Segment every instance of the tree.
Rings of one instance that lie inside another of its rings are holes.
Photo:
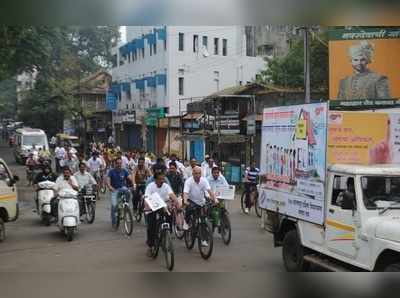
[[[304,52],[303,41],[299,41],[294,44],[285,57],[276,57],[271,59],[267,58],[265,59],[267,66],[266,70],[261,71],[258,77],[258,82],[266,84],[273,84],[284,87],[300,88],[304,88]],[[327,40],[327,33],[322,33],[324,34],[315,35],[310,45],[311,54],[310,55],[310,66],[311,72],[310,77],[312,90],[320,90],[327,91],[329,82],[329,66]]]
[[[80,92],[81,81],[84,77],[98,70],[110,67],[112,59],[111,52],[111,47],[115,44],[119,37],[118,27],[99,26],[87,27],[75,27],[66,27],[54,28],[57,32],[58,39],[57,43],[51,45],[50,50],[41,62],[36,80],[35,88],[27,95],[20,108],[21,112],[20,116],[23,121],[37,127],[56,132],[62,128],[62,124],[59,119],[66,117],[73,117],[85,120],[88,116],[86,111],[82,107],[80,100],[76,95]],[[49,116],[53,121],[49,121]],[[84,140],[86,136],[82,136]]]

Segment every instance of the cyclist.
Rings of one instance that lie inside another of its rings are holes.
[[[183,184],[184,184],[182,176],[180,172],[178,172],[178,167],[176,163],[172,161],[169,164],[169,168],[167,173],[166,176],[167,178],[170,182],[171,187],[174,192],[176,196],[180,196],[182,194],[183,188]]]
[[[202,175],[202,171],[199,166],[195,166],[192,172],[192,176],[185,181],[183,193],[183,201],[184,205],[188,205],[185,216],[186,222],[188,222],[188,219],[193,212],[193,210],[198,208],[204,206],[206,202],[205,199],[205,195],[207,192],[212,201],[216,204],[218,203],[218,199],[214,195],[208,182]],[[202,246],[208,246],[208,243],[206,241],[202,241]]]
[[[99,154],[96,150],[95,152],[93,152],[92,156],[87,162],[87,166],[91,175],[97,180],[95,181],[99,181],[100,177],[100,173],[105,167],[105,165],[103,161],[99,156]]]
[[[185,166],[177,159],[177,155],[173,153],[173,154],[170,155],[170,159],[166,161],[166,166],[169,170],[170,166],[170,163],[174,162],[176,164],[176,168],[178,172],[182,175],[184,175],[185,170]]]
[[[115,161],[115,168],[111,169],[108,174],[107,185],[110,191],[111,195],[111,217],[112,225],[115,229],[116,223],[116,214],[118,202],[118,199],[121,193],[125,193],[129,200],[130,196],[127,186],[128,181],[132,181],[129,175],[128,171],[122,168],[122,161],[119,157]]]
[[[154,193],[158,193],[158,194],[168,205],[175,204],[180,209],[180,205],[173,191],[169,185],[165,181],[165,174],[161,172],[158,172],[154,174],[155,181],[149,184],[146,188],[145,192],[145,196],[150,196]],[[155,236],[157,232],[157,212],[151,212],[150,210],[146,210],[147,234],[147,239],[148,251],[147,255],[151,258],[152,247],[154,246],[154,242]],[[168,221],[172,227],[172,217],[168,214]]]
[[[216,187],[219,186],[229,186],[229,185],[225,178],[221,173],[219,167],[215,166],[212,169],[212,175],[208,176],[208,178],[207,179],[213,192],[215,193]]]
[[[33,173],[35,169],[38,165],[34,158],[34,154],[31,152],[28,157],[25,164],[26,166],[26,175],[28,183],[27,185],[30,186],[33,182]]]
[[[135,168],[132,174],[133,190],[133,208],[134,214],[137,210],[141,192],[143,194],[144,194],[146,186],[146,182],[149,177],[151,176],[151,172],[150,171],[145,165],[145,158],[141,156],[138,160],[138,164]]]
[[[250,200],[250,194],[253,189],[257,186],[257,179],[259,175],[260,171],[255,165],[255,164],[254,160],[251,164],[251,166],[246,168],[245,175],[245,183],[244,183],[246,195],[245,202],[245,213],[248,214],[252,203]]]

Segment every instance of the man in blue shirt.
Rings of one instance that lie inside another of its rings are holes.
[[[110,170],[108,174],[107,185],[111,193],[111,217],[113,228],[116,224],[116,214],[119,196],[123,192],[127,193],[127,195],[130,199],[130,194],[127,185],[128,180],[132,181],[128,171],[122,167],[122,158],[117,158],[115,162],[115,168]]]

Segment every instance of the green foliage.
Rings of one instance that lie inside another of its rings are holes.
[[[299,88],[303,88],[304,84],[304,54],[303,41],[297,41],[291,48],[285,57],[276,57],[271,59],[265,58],[267,66],[258,76],[258,82],[266,84],[273,84],[284,87]],[[314,90],[328,90],[328,82],[329,68],[327,40],[327,34],[325,33],[314,37],[310,44],[310,48],[311,52],[310,57],[310,72],[311,88]]]
[[[24,123],[51,131],[56,131],[62,128],[62,120],[64,116],[80,118],[88,117],[88,113],[82,109],[79,98],[75,95],[79,92],[82,79],[92,73],[109,67],[112,61],[111,48],[116,42],[119,37],[118,27],[102,26],[83,27],[76,26],[72,27],[56,27],[39,29],[35,27],[30,30],[44,32],[43,37],[36,35],[39,40],[30,42],[28,59],[22,64],[16,57],[12,61],[9,66],[5,67],[0,66],[0,73],[19,73],[23,70],[28,71],[38,70],[34,89],[29,91],[25,96],[19,107],[19,116]],[[20,56],[16,53],[24,50],[19,48],[12,49],[10,44],[9,52],[14,52],[14,57]],[[43,54],[37,55],[37,49],[44,50]],[[22,32],[28,30],[24,27],[18,27]]]

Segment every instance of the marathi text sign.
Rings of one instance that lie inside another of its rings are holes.
[[[328,155],[328,163],[357,164],[377,164],[400,163],[400,113],[346,112],[329,112]]]
[[[265,109],[263,115],[261,161],[261,172],[266,176],[266,182],[260,186],[260,207],[274,211],[278,208],[280,213],[299,218],[319,224],[323,224],[324,214],[324,200],[326,157],[326,147],[327,119],[328,107],[327,103],[312,104],[291,106]]]

